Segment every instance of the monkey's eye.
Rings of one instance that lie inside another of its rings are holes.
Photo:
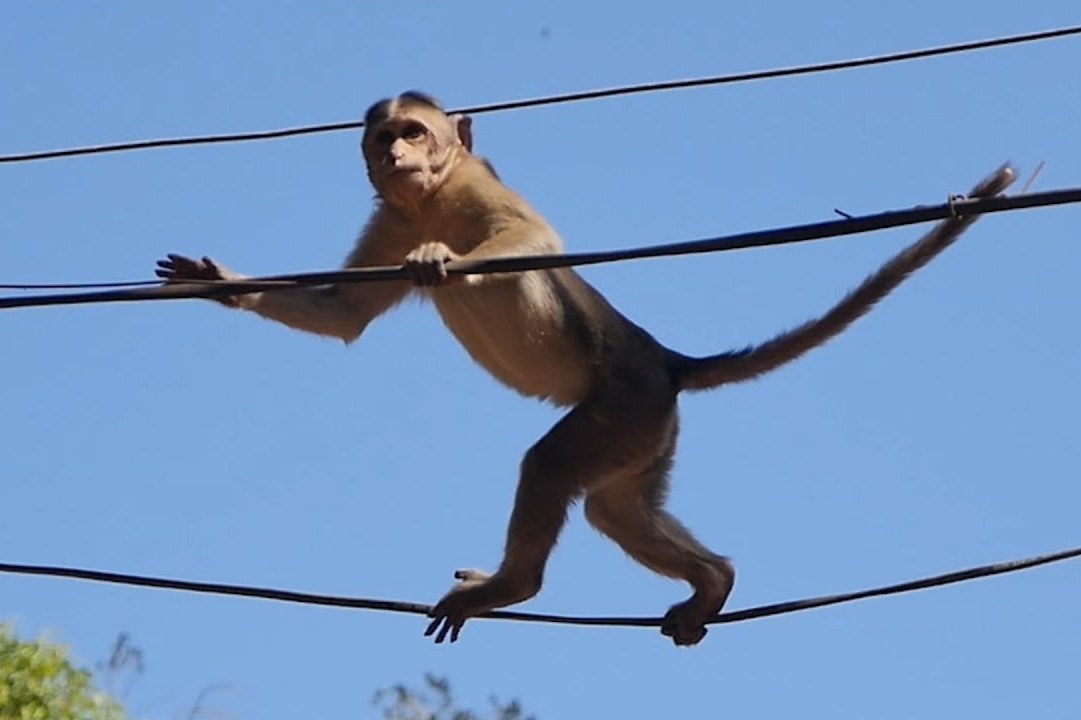
[[[374,141],[376,144],[381,146],[386,145],[390,145],[394,139],[394,134],[388,130],[380,130],[374,137]]]
[[[415,122],[410,122],[403,128],[402,137],[407,140],[415,140],[421,138],[426,134],[427,130],[421,123]]]

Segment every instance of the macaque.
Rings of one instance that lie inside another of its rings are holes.
[[[681,391],[699,391],[752,379],[792,361],[834,337],[960,236],[976,217],[955,217],[942,221],[918,241],[892,258],[825,314],[758,345],[696,358],[667,348],[619,312],[571,268],[495,274],[449,275],[445,266],[451,260],[561,253],[561,239],[539,213],[499,180],[489,163],[474,154],[470,118],[446,114],[435,99],[415,91],[375,103],[366,113],[362,145],[368,176],[377,195],[376,207],[344,265],[348,267],[401,265],[410,280],[308,287],[231,296],[218,301],[310,333],[355,341],[373,320],[413,293],[428,298],[468,354],[497,380],[521,394],[568,408],[568,413],[524,455],[502,561],[493,574],[459,569],[456,583],[431,610],[425,635],[454,642],[468,618],[531,598],[540,590],[545,567],[572,503],[583,499],[586,520],[641,564],[662,575],[689,582],[694,594],[667,610],[660,631],[679,645],[695,645],[707,634],[706,622],[720,611],[733,588],[735,573],[731,560],[706,548],[664,507],[678,430],[677,397]],[[168,282],[244,279],[215,261],[170,254],[158,263],[157,274]],[[972,191],[975,197],[999,194],[1012,182],[1013,172],[1005,167]]]

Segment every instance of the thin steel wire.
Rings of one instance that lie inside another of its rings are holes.
[[[697,78],[646,83],[465,107],[451,112],[477,115],[487,113],[584,101],[645,93],[704,87],[814,74],[859,68],[1061,38],[1081,34],[1081,25],[1042,31],[853,59]],[[364,127],[363,121],[342,121],[271,130],[132,141],[70,148],[0,155],[0,164],[7,164],[157,148],[269,140],[357,129]]]

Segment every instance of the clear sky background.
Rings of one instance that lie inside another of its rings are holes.
[[[0,423],[0,561],[54,564],[433,603],[448,589],[453,569],[497,563],[521,454],[560,415],[555,409],[517,397],[474,368],[429,307],[411,303],[375,324],[356,346],[300,334],[202,301],[6,311],[0,314],[4,374]],[[897,581],[1081,544],[1081,393],[1078,321],[1081,207],[991,216],[840,339],[757,383],[687,398],[671,507],[713,547],[735,558],[740,576],[729,609]],[[47,630],[88,664],[102,659],[119,631],[146,654],[146,674],[121,695],[137,717],[180,717],[205,687],[222,684],[206,703],[241,719],[373,717],[372,692],[432,672],[449,676],[463,704],[483,706],[489,694],[518,698],[539,717],[1077,718],[1081,709],[1081,565],[1069,563],[970,584],[713,629],[702,646],[678,650],[654,630],[563,627],[472,621],[457,645],[435,646],[422,636],[423,618],[0,575],[0,614],[28,637]],[[0,11],[0,152],[354,119],[374,100],[412,87],[431,91],[452,107],[608,86],[839,59],[1077,24],[1077,2],[814,2],[417,2],[6,3]],[[827,75],[484,115],[475,120],[477,149],[559,229],[571,250],[615,249],[724,234],[940,202],[1010,159],[1026,174],[1045,161],[1036,189],[1081,185],[1081,41],[1074,39]],[[153,151],[0,167],[0,283],[146,279],[163,253],[210,254],[241,272],[267,273],[336,267],[372,207],[354,131],[275,142]],[[759,340],[822,310],[921,230],[909,229],[807,245],[588,268],[583,274],[663,342],[688,353],[710,353]],[[567,614],[660,614],[687,590],[638,568],[573,513],[540,595],[522,609]]]

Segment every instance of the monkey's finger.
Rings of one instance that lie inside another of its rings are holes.
[[[197,265],[210,276],[216,278],[225,279],[224,274],[220,266],[212,259],[208,256],[203,256]]]
[[[171,259],[157,261],[157,266],[175,273],[184,272],[190,273],[192,269],[190,265],[185,264],[182,260],[177,260],[169,258]]]
[[[173,253],[169,253],[165,256],[169,262],[174,265],[182,265],[193,266],[197,264],[196,262],[186,256]]]
[[[174,268],[163,268],[155,270],[155,275],[167,281],[181,281],[187,279],[200,279],[191,273],[187,273]]]
[[[423,285],[423,280],[418,267],[416,263],[407,260],[407,262],[402,265],[402,269],[406,271],[412,284],[415,286],[419,286]]]
[[[440,275],[440,270],[441,266],[430,262],[427,262],[421,266],[423,269],[424,285],[431,286],[438,284],[441,280]]]

